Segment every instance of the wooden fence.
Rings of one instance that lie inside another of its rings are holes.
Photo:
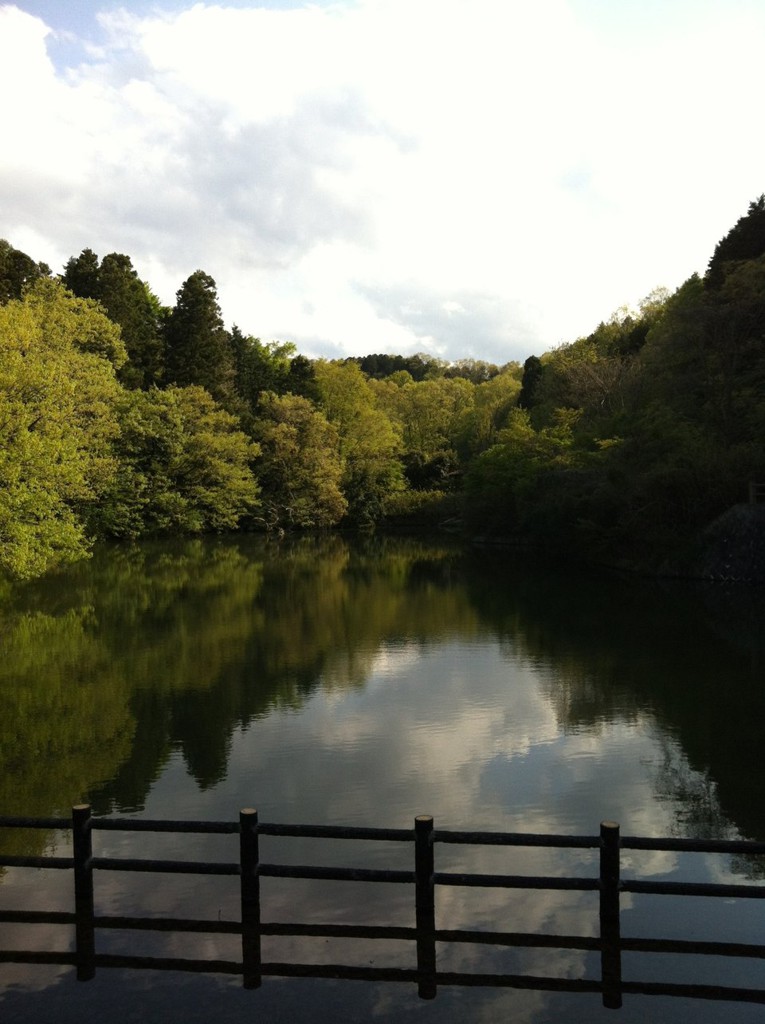
[[[749,503],[754,504],[765,503],[765,483],[753,481],[749,481]]]
[[[74,965],[79,980],[90,980],[98,967],[214,972],[242,975],[245,988],[258,988],[264,976],[307,977],[415,983],[421,998],[434,999],[439,985],[496,987],[601,994],[603,1006],[619,1009],[624,993],[765,1003],[765,990],[711,985],[645,982],[623,979],[621,959],[623,951],[765,959],[765,944],[629,938],[620,935],[620,893],[755,899],[765,898],[765,885],[662,882],[622,879],[620,869],[621,849],[751,855],[765,853],[765,843],[621,836],[617,823],[602,822],[599,835],[590,836],[439,830],[429,815],[415,818],[413,829],[395,829],[260,823],[255,809],[241,810],[238,822],[186,822],[92,817],[89,805],[77,805],[70,819],[0,818],[0,828],[72,830],[72,856],[0,856],[0,867],[73,870],[75,912],[0,910],[0,922],[74,925],[75,945],[73,953],[0,949],[0,962]],[[436,891],[444,886],[547,890],[590,891],[599,893],[599,937],[435,928]],[[264,922],[261,918],[260,879],[267,877],[413,885],[415,927],[341,925]],[[97,870],[239,876],[241,913],[239,921],[104,916],[94,913],[94,874]],[[598,877],[570,877],[438,872],[435,863],[435,844],[600,850]],[[481,944],[503,947],[579,950],[600,953],[600,979],[576,979],[515,974],[483,974],[439,971],[436,944]],[[413,847],[412,870],[303,866],[261,862],[259,836],[399,842]],[[416,966],[403,968],[262,961],[262,936],[408,940],[414,943]],[[177,861],[94,856],[92,839],[94,830],[239,835],[239,859],[231,862]],[[241,959],[236,961],[123,955],[96,952],[96,933],[100,928],[241,935]]]

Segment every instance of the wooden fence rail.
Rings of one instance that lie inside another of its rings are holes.
[[[254,808],[241,810],[238,822],[184,822],[92,817],[89,805],[76,805],[69,818],[0,817],[0,828],[72,830],[72,857],[0,855],[0,867],[72,870],[74,882],[74,912],[0,910],[0,923],[74,925],[75,949],[70,953],[0,948],[0,962],[73,965],[80,981],[92,979],[97,967],[216,972],[241,975],[246,988],[258,988],[264,976],[331,978],[417,983],[420,998],[434,999],[439,985],[508,987],[552,991],[600,993],[604,1007],[619,1009],[624,993],[765,1003],[765,989],[632,981],[622,978],[622,951],[765,959],[764,944],[631,938],[621,936],[620,893],[765,899],[765,885],[658,882],[622,879],[619,869],[622,849],[756,855],[765,854],[765,844],[745,841],[670,839],[622,836],[616,822],[602,822],[599,835],[588,836],[436,830],[431,816],[417,816],[413,830],[261,823]],[[598,892],[600,937],[435,928],[436,892],[439,886],[480,887]],[[261,916],[260,879],[266,877],[403,884],[414,886],[415,927],[264,922]],[[240,876],[240,917],[239,921],[109,916],[95,914],[94,875],[98,870]],[[437,944],[441,943],[477,944],[519,948],[571,949],[600,953],[600,979],[574,979],[511,974],[484,974],[438,971]],[[435,844],[599,850],[598,877],[570,877],[440,872],[435,868]],[[393,870],[265,863],[260,860],[259,836],[268,836],[397,842],[413,845],[413,869]],[[410,940],[416,949],[416,966],[405,968],[263,962],[260,941],[265,936]],[[188,861],[100,857],[93,853],[93,831],[239,834],[239,859],[231,862]],[[235,961],[109,954],[96,951],[96,931],[105,929],[222,934],[241,936],[241,960]]]

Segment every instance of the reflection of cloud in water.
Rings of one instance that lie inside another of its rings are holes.
[[[435,644],[407,641],[368,647],[344,661],[340,653],[301,707],[270,711],[233,729],[226,777],[201,791],[177,751],[171,754],[153,788],[142,817],[234,819],[240,806],[257,806],[262,820],[409,827],[416,813],[433,813],[437,827],[594,835],[602,818],[620,820],[624,834],[661,835],[674,832],[683,803],[663,779],[682,777],[687,792],[705,776],[692,770],[674,738],[661,730],[651,713],[639,707],[605,718],[568,715],[575,693],[546,669],[490,642]],[[599,926],[595,894],[492,890],[438,887],[437,922],[440,927],[596,935]],[[352,923],[414,924],[412,887],[263,879],[263,915],[265,919]],[[98,874],[96,884],[99,913],[143,913],[237,919],[239,893],[236,879]],[[471,1021],[591,1020],[600,1015],[597,996],[582,1003],[581,1017],[546,1017],[556,998],[538,993],[442,993],[431,1008],[406,989],[372,985],[362,1019],[456,1020],[454,1008],[463,1004]],[[595,876],[598,851],[436,846],[436,870]],[[597,958],[581,951],[507,950],[462,944],[438,950],[440,969],[597,977]],[[264,938],[264,958],[413,966],[414,950],[408,944]],[[414,850],[394,851],[392,844],[310,844],[262,838],[263,859],[410,868]],[[237,860],[236,838],[176,837],[97,833],[100,854]],[[123,931],[99,935],[100,950],[238,959],[237,937],[173,935],[140,937]],[[623,895],[621,904],[631,928],[684,927],[672,903],[655,915],[640,898]],[[624,875],[669,876],[681,865],[674,853],[623,851]],[[705,859],[693,880],[737,877],[719,862]],[[55,878],[44,885],[64,909],[69,909],[71,879]],[[41,986],[39,971],[22,968],[7,976],[30,991]],[[703,922],[716,921],[717,908],[700,910],[698,934],[714,938]],[[259,994],[246,1005],[260,1008],[268,995]],[[41,946],[47,945],[48,929],[37,933]],[[214,982],[229,993],[237,982]]]
[[[404,670],[411,671],[412,667],[423,657],[423,649],[421,644],[409,641],[381,643],[374,656],[367,686],[373,688],[379,684],[385,684],[390,677],[394,678]]]

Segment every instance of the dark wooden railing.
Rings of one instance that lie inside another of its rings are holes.
[[[90,980],[98,967],[111,967],[241,974],[245,988],[257,988],[266,976],[357,979],[417,983],[420,997],[434,999],[439,985],[508,987],[544,991],[600,993],[604,1007],[618,1009],[625,993],[765,1003],[764,989],[633,981],[622,978],[622,951],[765,959],[765,944],[632,938],[620,934],[620,893],[765,899],[765,886],[754,883],[732,885],[628,880],[620,877],[620,852],[624,849],[749,855],[765,854],[765,844],[746,841],[669,839],[621,836],[617,823],[602,822],[599,835],[589,836],[437,830],[430,816],[417,816],[413,830],[259,823],[256,810],[241,810],[238,822],[186,822],[92,817],[89,805],[74,806],[71,818],[0,818],[0,828],[72,830],[72,856],[0,856],[0,867],[73,870],[75,912],[0,910],[0,922],[75,925],[74,952],[0,949],[0,962],[74,965],[79,980]],[[435,928],[436,888],[442,886],[598,892],[600,937]],[[265,877],[404,884],[414,886],[415,927],[264,922],[261,918],[260,879]],[[239,921],[105,916],[94,911],[94,873],[100,870],[239,876],[241,912]],[[570,949],[600,953],[600,979],[577,979],[510,974],[485,974],[438,971],[437,944],[464,943],[523,948]],[[570,877],[438,872],[435,863],[435,844],[600,850],[598,877]],[[412,870],[306,866],[261,862],[259,836],[400,842],[414,846]],[[405,968],[262,961],[261,938],[267,936],[409,940],[416,946],[416,966]],[[231,862],[181,861],[94,856],[92,838],[95,830],[239,835],[239,859]],[[233,934],[241,935],[241,960],[233,961],[110,954],[96,951],[96,931],[102,929]]]
[[[754,481],[749,481],[749,504],[756,504],[765,503],[765,483]]]

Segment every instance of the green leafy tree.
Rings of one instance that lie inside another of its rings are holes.
[[[125,392],[119,407],[120,433],[114,445],[120,467],[110,490],[101,503],[99,528],[107,534],[136,537],[142,534],[215,532],[236,529],[243,517],[253,515],[258,505],[258,490],[251,466],[260,449],[239,429],[238,419],[221,408],[204,389],[197,387],[180,388],[173,386],[163,390]]]
[[[403,477],[399,456],[401,445],[400,438],[390,419],[377,405],[375,392],[355,362],[326,361],[320,360],[314,365],[314,370],[320,405],[328,419],[338,429],[343,467],[342,488],[347,501],[349,518],[359,525],[371,526],[384,516],[387,498],[402,489]]]
[[[444,369],[444,376],[448,378],[462,377],[477,385],[488,381],[500,373],[500,368],[495,364],[470,358],[455,360]]]
[[[457,447],[463,462],[467,462],[478,453],[490,447],[497,441],[499,433],[506,424],[511,411],[516,407],[521,386],[516,368],[512,366],[490,377],[475,387],[472,404],[464,410],[459,422]]]
[[[579,468],[588,457],[575,446],[574,429],[578,415],[575,411],[560,409],[552,425],[538,431],[533,428],[528,411],[517,408],[511,411],[507,425],[499,434],[497,443],[477,457],[467,471],[466,487],[470,505],[470,518],[473,525],[509,533],[523,532],[537,534],[544,531],[540,516],[546,521],[548,509],[556,507],[549,504],[551,479],[561,481],[566,475]],[[556,527],[562,525],[560,515],[552,515]]]
[[[259,520],[266,528],[280,530],[330,527],[340,522],[348,507],[341,488],[343,468],[338,431],[308,400],[299,396],[265,393],[261,398],[258,417],[253,426],[253,435],[262,449],[255,469],[263,493]]]
[[[395,374],[387,380],[379,382],[375,387],[379,405],[397,426],[401,433],[403,444],[403,459],[407,481],[415,489],[450,489],[458,478],[459,462],[457,448],[459,444],[461,427],[466,412],[472,408],[475,385],[463,377],[447,378],[441,376],[416,382],[407,374]]]
[[[264,343],[252,336],[244,335],[238,327],[234,326],[231,336],[231,341],[234,358],[236,390],[252,416],[257,413],[261,394],[268,392],[282,395],[288,392],[301,393],[291,386],[293,382],[291,371],[296,352],[295,346],[291,343],[274,342]]]
[[[350,357],[348,361],[357,362],[362,371],[371,379],[385,379],[397,373],[404,372],[408,373],[414,381],[420,381],[429,377],[438,376],[446,365],[426,354],[419,354],[408,356],[385,354],[374,354],[361,357]]]
[[[118,430],[114,409],[121,391],[115,370],[126,358],[117,329],[92,302],[73,298],[58,283],[44,278],[32,287],[21,301],[13,300],[0,309],[0,568],[9,575],[26,579],[87,554],[90,544],[87,527],[88,514],[108,487],[116,470],[110,446]]]

